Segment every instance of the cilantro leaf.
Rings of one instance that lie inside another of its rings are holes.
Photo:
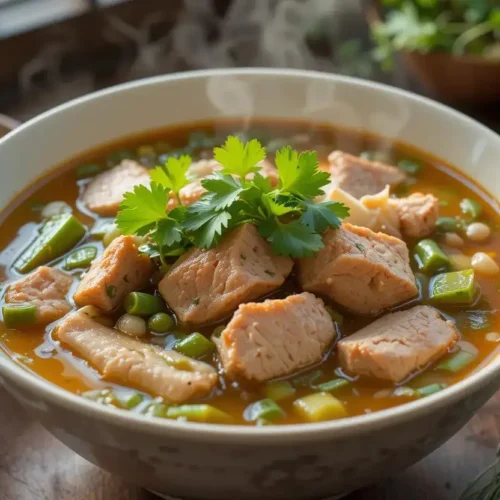
[[[264,193],[268,193],[271,192],[272,188],[270,179],[267,177],[262,176],[260,173],[256,173],[253,178],[252,181],[253,185],[257,188]]]
[[[277,152],[275,160],[278,171],[280,181],[279,188],[281,192],[287,192],[303,198],[313,198],[323,193],[321,188],[329,183],[330,179],[328,172],[323,172],[318,170],[319,165],[316,152],[306,151],[299,154],[288,145]]]
[[[224,233],[224,229],[227,229],[232,216],[228,211],[223,211],[216,213],[212,213],[210,218],[205,220],[198,230],[193,233],[195,246],[202,248],[210,248],[216,245]]]
[[[143,185],[139,185],[135,186],[133,191],[125,193],[123,200],[119,207],[119,212],[116,218],[116,222],[118,227],[123,234],[135,234],[144,235],[150,230],[152,225],[166,217],[166,209],[170,190],[152,181],[149,189]]]
[[[258,140],[254,139],[244,144],[239,138],[229,135],[224,146],[214,148],[214,159],[220,163],[223,167],[222,171],[224,174],[235,175],[243,179],[249,174],[258,171],[257,164],[266,158],[266,152]]]
[[[181,189],[191,182],[187,177],[187,173],[192,161],[190,157],[186,155],[178,157],[169,157],[164,166],[158,166],[150,172],[150,176],[153,181],[174,192],[177,197]]]
[[[318,233],[322,233],[329,227],[338,228],[341,223],[341,218],[346,218],[349,214],[349,208],[341,203],[329,201],[318,203],[306,200],[303,203],[306,209],[300,220],[304,224],[310,229]]]
[[[169,219],[164,219],[158,222],[156,228],[152,233],[151,236],[156,243],[161,247],[165,246],[170,247],[177,243],[180,243],[183,239],[183,234],[181,225],[176,220],[168,218]]]
[[[289,196],[281,195],[276,195],[273,193],[269,193],[262,196],[262,200],[267,209],[269,213],[278,217],[289,213],[301,211],[297,202],[297,200]]]
[[[268,240],[275,254],[296,258],[308,257],[324,247],[322,240],[320,235],[314,232],[298,220],[285,224],[281,223],[275,218],[269,218],[258,226],[260,234]]]
[[[202,186],[208,191],[215,194],[211,198],[211,203],[214,210],[221,210],[226,208],[236,201],[243,189],[239,180],[229,175],[223,175],[217,172],[207,177],[201,181]]]

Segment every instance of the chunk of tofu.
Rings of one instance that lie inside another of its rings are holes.
[[[196,398],[207,396],[216,385],[218,378],[215,369],[205,363],[194,360],[173,351],[167,351],[159,347],[145,344],[138,340],[121,334],[114,329],[103,326],[81,311],[77,311],[64,319],[56,328],[54,336],[78,356],[84,359],[100,373],[103,380],[139,389],[152,395],[162,397],[165,401],[177,404]]]
[[[240,306],[216,343],[225,373],[230,379],[244,379],[260,382],[289,374],[321,360],[325,350],[331,343],[335,335],[335,328],[322,300],[307,292],[297,295],[293,295],[281,300],[267,300],[261,303],[247,303]]]
[[[72,283],[72,277],[69,275],[59,270],[45,266],[41,266],[31,273],[16,281],[9,285],[5,297],[5,302],[11,304],[29,302],[33,303],[36,307],[36,324],[44,325],[50,323],[59,319],[65,315],[72,309],[66,297]]]
[[[388,314],[352,335],[339,341],[337,345],[340,361],[343,368],[353,374],[374,377],[395,382],[401,382],[414,373],[449,352],[459,339],[459,335],[453,323],[442,319],[438,311],[431,307],[425,306],[416,306],[409,310]]]
[[[82,279],[74,296],[75,303],[79,306],[92,305],[103,311],[109,312],[121,304],[128,293],[143,288],[148,282],[153,272],[153,265],[149,256],[139,253],[136,243],[132,236],[121,236],[112,241],[103,254],[93,262],[89,270]]]
[[[391,198],[389,201],[390,206],[394,207],[399,218],[401,230],[404,236],[415,238],[423,238],[430,235],[434,231],[437,220],[439,216],[439,203],[437,198],[430,194],[414,193],[408,197],[402,198]]]
[[[133,190],[135,186],[141,184],[148,185],[150,181],[149,170],[133,160],[123,160],[119,165],[96,176],[88,185],[85,189],[82,200],[84,205],[91,211],[103,216],[115,216],[126,192]]]
[[[366,195],[372,195],[381,192],[388,185],[392,187],[396,186],[402,183],[406,180],[406,175],[402,170],[396,167],[378,162],[369,161],[340,151],[333,151],[328,158],[330,164],[329,169],[331,176],[332,188],[339,188],[357,198],[360,198]]]
[[[292,269],[293,263],[291,258],[276,256],[272,251],[268,243],[259,235],[255,226],[246,224],[228,233],[217,247],[207,250],[194,248],[181,256],[159,284],[159,290],[164,299],[175,312],[181,322],[196,324],[209,323],[223,318],[238,307],[240,303],[250,301],[267,294],[280,287]]]
[[[369,315],[375,314],[415,297],[418,293],[414,275],[410,267],[408,248],[403,241],[383,233],[375,233],[369,229],[344,223],[339,230],[330,229],[323,235],[324,248],[311,257],[300,259],[298,276],[301,285],[304,290],[326,296],[354,313]]]

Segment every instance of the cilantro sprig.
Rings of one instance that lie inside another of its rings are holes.
[[[160,257],[180,254],[192,245],[201,248],[213,248],[227,232],[244,223],[252,223],[270,244],[274,253],[297,258],[309,256],[323,248],[321,234],[330,227],[337,228],[350,211],[343,204],[329,201],[316,203],[315,198],[323,193],[322,188],[329,183],[329,173],[320,171],[316,152],[308,151],[299,153],[290,147],[284,147],[277,152],[275,160],[279,182],[274,188],[269,179],[260,174],[260,164],[266,157],[265,148],[255,139],[245,143],[235,136],[229,136],[223,146],[214,148],[214,158],[223,167],[200,181],[206,191],[197,202],[188,207],[182,206],[181,189],[191,182],[187,175],[191,160],[188,156],[170,158],[165,165],[155,168],[151,173],[152,181],[150,187],[136,186],[133,192],[126,194],[117,217],[117,226],[125,234],[149,235]],[[178,201],[178,207],[168,213],[167,204],[172,192]]]

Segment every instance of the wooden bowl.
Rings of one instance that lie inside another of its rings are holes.
[[[460,105],[473,106],[483,105],[500,102],[500,62],[476,56],[467,55],[458,57],[444,52],[433,52],[426,54],[415,52],[402,52],[401,57],[412,76],[416,79],[431,93],[440,100]],[[365,0],[365,15],[370,24],[382,21],[382,9],[378,0]]]

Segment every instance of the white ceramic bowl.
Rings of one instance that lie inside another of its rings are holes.
[[[364,416],[317,424],[261,428],[196,424],[145,418],[97,405],[67,392],[27,372],[0,353],[0,382],[62,442],[92,462],[152,490],[181,498],[222,500],[319,498],[339,496],[404,468],[428,454],[462,427],[479,407],[487,401],[500,386],[500,358],[495,360],[462,382],[433,396],[395,408]],[[31,120],[0,141],[0,164],[2,168],[0,187],[0,208],[5,207],[16,193],[53,166],[95,146],[126,135],[172,124],[231,116],[297,118],[325,121],[401,139],[457,165],[499,198],[500,137],[480,124],[455,111],[426,99],[392,88],[349,78],[312,72],[277,70],[247,69],[193,72],[160,77],[122,85],[75,100]]]

